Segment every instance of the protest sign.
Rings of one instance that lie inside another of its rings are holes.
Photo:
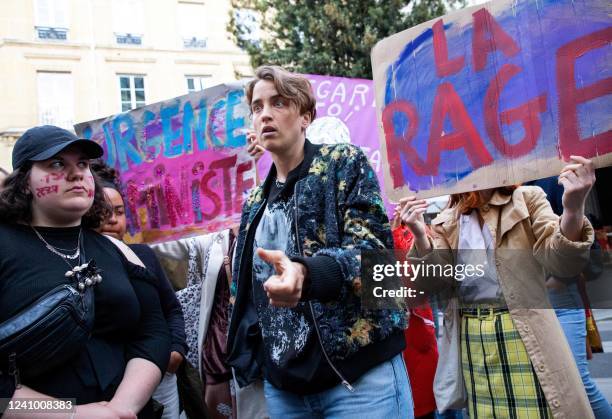
[[[306,134],[310,141],[317,144],[351,143],[361,148],[368,158],[371,165],[377,176],[382,190],[384,181],[378,129],[376,122],[376,110],[374,98],[374,89],[372,80],[314,75],[305,75],[311,83],[316,100],[317,117],[308,128]],[[259,173],[264,175],[268,172],[271,162],[269,155],[265,155],[258,163]],[[388,214],[391,215],[394,205],[389,202],[383,190],[383,198]]]
[[[225,84],[109,117],[75,125],[76,134],[95,141],[105,148],[105,161],[120,172],[128,219],[128,229],[133,241],[157,242],[216,231],[236,225],[239,221],[243,200],[255,181],[255,165],[246,151],[246,129],[249,124],[249,112],[244,100],[243,82]]]
[[[612,82],[610,61],[612,34],[609,1],[533,1],[499,0],[456,12],[414,27],[380,41],[372,51],[372,58],[383,167],[387,195],[394,200],[416,192],[421,198],[513,184],[558,174],[571,155],[580,155],[594,160],[598,168],[612,164]]]

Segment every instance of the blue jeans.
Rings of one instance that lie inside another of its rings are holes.
[[[448,409],[444,413],[440,413],[436,411],[434,415],[435,419],[463,419],[464,415],[462,410],[452,410]]]
[[[557,291],[553,290],[549,291],[549,296],[568,342],[571,349],[588,397],[590,404],[596,419],[607,419],[612,418],[612,408],[609,403],[601,393],[597,386],[590,376],[586,352],[586,318],[584,309],[579,308],[581,305],[579,293],[576,284],[570,284],[565,291]],[[571,308],[557,308],[566,306]]]
[[[409,380],[402,356],[399,354],[390,360],[382,363],[373,368],[352,384],[355,391],[351,393],[341,384],[322,392],[305,396],[298,395],[278,389],[268,382],[264,381],[264,391],[269,414],[272,419],[300,419],[321,418],[332,419],[357,417],[361,419],[373,418],[398,419],[410,419],[414,417],[413,403]]]

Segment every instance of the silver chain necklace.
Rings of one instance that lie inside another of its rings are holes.
[[[43,237],[35,228],[36,227],[32,226],[31,227],[38,237],[46,246],[48,250],[64,259],[74,260],[80,257],[80,248],[82,229],[80,229],[78,237],[76,251],[72,254],[65,254],[61,252],[55,247],[48,243]]]
[[[36,229],[32,226],[30,226],[34,231],[38,237],[46,246],[49,251],[61,257],[63,261],[70,269],[63,274],[67,278],[72,278],[76,280],[77,287],[79,291],[83,292],[86,288],[99,283],[102,281],[101,270],[96,268],[94,260],[81,264],[81,251],[80,253],[82,234],[82,230],[80,228],[77,243],[77,249],[75,253],[71,255],[67,255],[61,252],[55,247],[48,243]],[[73,267],[71,263],[68,259],[72,261],[76,259],[76,266]]]

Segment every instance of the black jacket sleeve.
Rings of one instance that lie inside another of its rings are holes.
[[[156,285],[159,292],[159,297],[163,313],[168,325],[172,337],[171,351],[175,351],[181,353],[184,357],[188,350],[186,339],[184,320],[182,309],[170,282],[167,277],[160,263],[152,249],[149,246],[142,244],[130,245],[130,247],[144,263],[147,268],[156,278]]]
[[[339,264],[331,257],[324,255],[311,257],[291,257],[291,261],[302,263],[306,267],[308,272],[302,295],[302,301],[306,301],[310,299],[316,299],[323,302],[331,301],[339,295],[342,285],[343,275]]]
[[[139,327],[133,339],[126,344],[126,359],[141,358],[146,359],[154,363],[161,371],[163,376],[166,372],[170,356],[170,347],[171,341],[169,331],[161,309],[158,292],[154,282],[155,278],[145,269],[139,266],[128,263],[128,271],[132,285],[139,301],[141,312]]]
[[[14,377],[10,376],[4,372],[0,371],[0,408],[2,408],[0,411],[0,417],[2,416],[3,408],[5,408],[8,403],[7,399],[11,399],[15,391],[15,386]],[[4,403],[2,399],[7,402]]]

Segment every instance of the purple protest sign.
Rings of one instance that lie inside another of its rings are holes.
[[[312,85],[317,101],[317,117],[309,127],[307,131],[307,136],[310,141],[318,144],[322,143],[329,144],[348,142],[360,147],[366,154],[376,174],[382,191],[383,187],[383,174],[378,131],[376,123],[376,113],[373,84],[372,80],[313,75],[306,75]],[[266,175],[271,165],[271,158],[266,154],[259,160],[258,169],[261,177]],[[391,215],[394,207],[388,200],[383,190],[383,197],[388,214]]]

